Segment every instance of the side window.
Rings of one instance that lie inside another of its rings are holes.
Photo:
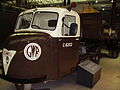
[[[70,33],[70,26],[72,23],[76,23],[76,17],[74,16],[66,15],[63,19],[62,32],[62,36],[71,36]]]

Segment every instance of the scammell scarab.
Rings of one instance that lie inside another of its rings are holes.
[[[17,83],[30,83],[38,81],[53,80],[57,79],[74,71],[76,67],[79,60],[79,53],[80,31],[80,18],[78,14],[72,10],[67,9],[63,8],[49,7],[45,7],[47,8],[38,8],[27,10],[23,12],[20,13],[17,22],[15,29],[15,33],[10,36],[6,41],[4,44],[3,52],[2,56],[3,58],[3,69],[5,77],[10,81]]]

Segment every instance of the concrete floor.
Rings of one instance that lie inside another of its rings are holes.
[[[58,80],[54,81],[50,81],[46,83],[40,83],[32,84],[32,89],[38,89],[36,90],[43,88],[50,88],[50,90],[120,90],[120,57],[116,59],[104,58],[102,58],[100,62],[100,66],[102,67],[101,77],[99,81],[97,82],[93,88],[88,88],[84,86],[76,84],[76,73],[74,73],[70,75],[64,77]],[[13,83],[8,82],[1,79],[0,80],[0,90],[16,90],[16,89]]]

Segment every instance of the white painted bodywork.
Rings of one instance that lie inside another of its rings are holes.
[[[19,14],[22,15],[27,13],[31,13],[31,11],[34,15],[34,13],[40,11],[51,12],[55,12],[59,14],[57,25],[55,30],[52,31],[48,30],[36,29],[32,29],[34,28],[30,27],[27,29],[23,29],[15,30],[15,32],[21,32],[32,31],[36,32],[34,31],[39,32],[43,32],[48,34],[52,36],[53,37],[80,37],[80,18],[78,14],[79,13],[77,13],[74,11],[73,10],[69,11],[65,8],[50,7],[45,7],[47,8],[38,8],[25,11]],[[62,29],[62,18],[66,16],[64,15],[71,15],[76,17],[76,22],[78,25],[78,30],[76,35],[74,36],[62,36],[61,27]],[[11,35],[14,36],[18,34],[16,34]],[[32,25],[32,22],[31,23]]]
[[[2,55],[3,59],[3,66],[5,74],[6,75],[8,71],[8,69],[12,60],[16,53],[16,51],[14,50],[8,50],[5,48],[4,47]]]

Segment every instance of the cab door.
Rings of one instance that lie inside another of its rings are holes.
[[[76,17],[71,15],[66,15],[63,19],[62,30],[61,32],[62,36],[59,40],[59,72],[60,76],[62,76],[70,73],[74,71],[72,70],[75,70],[78,60],[79,56],[78,50],[79,52],[79,37],[76,36],[77,32],[77,30]],[[73,34],[72,35],[70,28],[71,24],[75,24],[76,29],[73,29],[76,31],[72,31],[75,33]]]

